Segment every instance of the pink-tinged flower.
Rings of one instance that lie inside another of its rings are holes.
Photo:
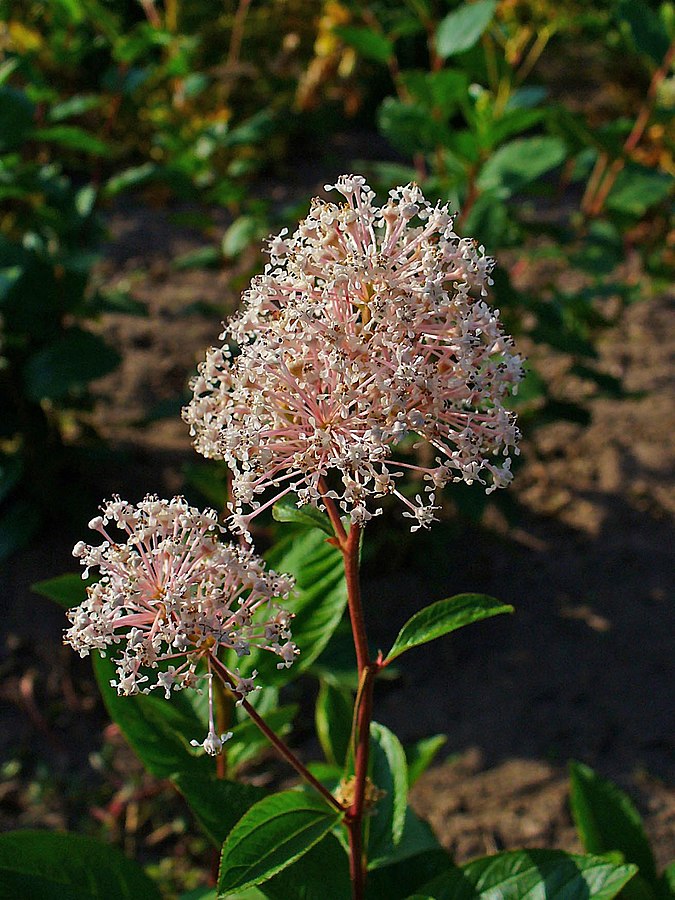
[[[120,651],[114,659],[118,677],[111,682],[120,694],[129,695],[161,689],[169,699],[172,691],[197,686],[203,675],[196,671],[201,660],[206,663],[211,711],[210,661],[222,650],[233,650],[238,658],[250,654],[251,646],[266,649],[280,657],[279,668],[290,666],[298,651],[290,639],[291,615],[274,602],[287,598],[293,586],[291,578],[265,570],[263,561],[250,550],[218,541],[222,529],[213,510],[200,512],[178,496],[169,501],[149,495],[136,507],[117,497],[101,506],[102,514],[88,524],[105,538],[98,547],[79,542],[72,551],[84,564],[86,578],[92,565],[99,568],[101,579],[87,590],[87,600],[67,613],[72,625],[66,632],[64,640],[83,656],[96,649],[104,655],[114,646]],[[231,687],[241,698],[256,688],[252,677],[242,678],[237,671],[231,673]],[[217,736],[211,715],[209,734],[201,746],[211,754],[227,736]],[[113,522],[122,537],[110,535],[108,524]]]
[[[291,490],[298,494],[299,502],[320,505],[324,482],[354,521],[364,522],[373,515],[371,499],[394,493],[405,505],[417,528],[428,527],[434,519],[434,492],[450,481],[481,482],[489,492],[510,482],[510,454],[520,435],[504,401],[522,377],[522,362],[499,323],[499,313],[485,303],[493,262],[472,239],[457,237],[447,206],[429,204],[414,183],[392,191],[384,206],[374,206],[374,195],[361,176],[344,176],[333,186],[346,200],[339,205],[314,199],[309,214],[292,236],[284,232],[270,242],[271,262],[244,295],[243,308],[226,327],[220,339],[239,344],[239,353],[234,357],[227,346],[210,349],[192,384],[194,398],[184,412],[198,451],[210,458],[224,459],[234,472],[232,524],[245,533],[253,516]],[[408,436],[418,446],[427,442],[436,454],[434,466],[392,460],[395,449]],[[429,496],[412,502],[396,488],[405,470],[423,474]],[[259,496],[272,488],[270,499]]]

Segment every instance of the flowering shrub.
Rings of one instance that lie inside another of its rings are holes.
[[[222,544],[216,513],[149,496],[136,507],[115,498],[89,525],[105,539],[98,548],[78,543],[74,552],[87,567],[98,566],[101,578],[69,613],[72,624],[65,639],[81,652],[116,653],[114,673],[99,655],[94,664],[108,708],[152,773],[171,778],[222,850],[215,895],[230,898],[427,898],[615,897],[637,869],[613,857],[569,855],[557,850],[512,851],[457,867],[407,803],[408,786],[434,756],[426,749],[413,769],[396,735],[373,720],[375,682],[384,670],[406,652],[474,622],[513,610],[492,597],[468,593],[437,601],[409,618],[388,651],[372,654],[366,633],[359,578],[361,544],[371,496],[394,493],[407,505],[417,528],[431,524],[435,490],[452,480],[489,480],[488,489],[508,481],[508,466],[498,467],[491,458],[515,445],[518,431],[501,403],[521,374],[520,361],[485,300],[491,265],[471,241],[456,237],[446,208],[430,208],[414,185],[398,188],[380,209],[362,179],[351,175],[337,181],[347,201],[341,207],[317,202],[294,236],[272,241],[272,263],[247,294],[247,304],[225,333],[236,337],[242,350],[233,362],[225,350],[210,351],[186,414],[202,452],[224,457],[235,473],[233,524],[244,532],[251,517],[273,503],[277,518],[299,526],[289,545],[271,549],[275,564],[297,580],[267,572],[252,550]],[[315,659],[337,628],[347,605],[356,661],[356,692],[326,681],[318,695],[317,718],[326,764],[306,766],[272,726],[280,689],[305,660]],[[229,697],[303,779],[306,787],[263,795],[226,778],[227,749],[252,738],[241,720],[228,731],[220,727],[221,712]],[[441,454],[435,468],[392,461],[392,451],[408,432]],[[120,896],[120,879],[127,895],[153,897],[143,875],[117,862],[115,885],[96,896]],[[399,487],[408,471],[429,481],[429,503],[409,504]],[[38,873],[56,848],[32,846]],[[194,702],[194,687],[206,681],[208,706]],[[247,699],[259,669],[262,681],[256,706]],[[208,733],[201,743],[189,732],[200,721]],[[122,544],[108,532],[112,521],[127,535]],[[269,486],[277,491],[264,505],[255,497]],[[299,664],[288,628],[293,613]],[[273,609],[278,597],[290,612]],[[594,852],[606,852],[599,839]]]

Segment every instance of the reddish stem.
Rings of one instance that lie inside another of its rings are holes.
[[[211,655],[210,660],[211,666],[221,680],[224,686],[241,704],[249,716],[278,752],[299,774],[308,783],[331,805],[340,812],[345,812],[345,807],[315,778],[278,735],[273,731],[250,703],[238,692],[230,687],[233,677],[222,663],[215,657]]]

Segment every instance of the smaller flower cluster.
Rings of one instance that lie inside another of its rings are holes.
[[[102,514],[88,524],[105,539],[98,547],[79,542],[72,553],[85,565],[84,578],[92,566],[98,567],[101,577],[81,605],[67,612],[72,625],[67,631],[64,640],[85,657],[93,649],[105,654],[112,645],[120,645],[120,655],[114,659],[118,678],[110,683],[124,696],[161,689],[168,699],[174,690],[197,686],[200,678],[196,668],[202,659],[206,662],[211,700],[210,660],[222,650],[232,650],[239,658],[250,654],[252,646],[267,650],[280,657],[279,668],[290,666],[299,651],[291,641],[290,624],[292,616],[275,602],[287,598],[293,586],[291,578],[265,570],[263,560],[247,549],[218,541],[222,529],[213,510],[200,511],[178,496],[169,501],[148,494],[136,507],[117,497],[101,506]],[[254,676],[246,677],[232,671],[230,687],[242,698],[255,689]],[[226,736],[217,736],[211,720],[209,735],[202,745],[207,752],[217,752]],[[107,529],[111,522],[125,535],[117,541]]]

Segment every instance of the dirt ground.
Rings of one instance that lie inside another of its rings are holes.
[[[529,435],[526,461],[511,490],[519,508],[517,522],[508,527],[500,509],[489,510],[484,527],[439,529],[436,537],[421,535],[412,552],[407,544],[401,568],[369,573],[365,591],[373,643],[386,647],[404,620],[421,604],[466,590],[490,593],[516,606],[516,615],[483,623],[409,654],[399,679],[379,687],[375,715],[406,741],[441,732],[449,736],[438,763],[417,783],[413,803],[459,860],[516,845],[578,849],[567,804],[566,760],[581,759],[628,790],[644,817],[661,866],[675,855],[675,796],[668,786],[673,779],[673,631],[672,580],[674,489],[673,480],[675,408],[671,381],[675,331],[667,297],[647,295],[602,336],[600,350],[605,371],[623,377],[629,399],[594,399],[590,426],[556,423]],[[147,491],[167,493],[181,488],[183,463],[193,460],[186,431],[178,416],[145,421],[162,404],[174,404],[205,347],[217,339],[220,321],[237,300],[237,280],[227,271],[172,271],[171,261],[204,241],[184,228],[173,228],[165,212],[121,208],[110,221],[112,242],[101,274],[147,305],[149,318],[109,315],[101,327],[123,351],[123,366],[100,385],[97,424],[110,439],[127,447],[124,466],[104,466],[85,477],[98,482],[101,498],[116,490],[134,500]],[[82,827],[91,792],[101,794],[101,727],[104,720],[86,664],[60,645],[62,613],[28,591],[30,582],[75,569],[69,550],[76,537],[65,528],[3,566],[4,633],[0,659],[0,747],[5,785],[0,786],[0,829],[19,826]]]

